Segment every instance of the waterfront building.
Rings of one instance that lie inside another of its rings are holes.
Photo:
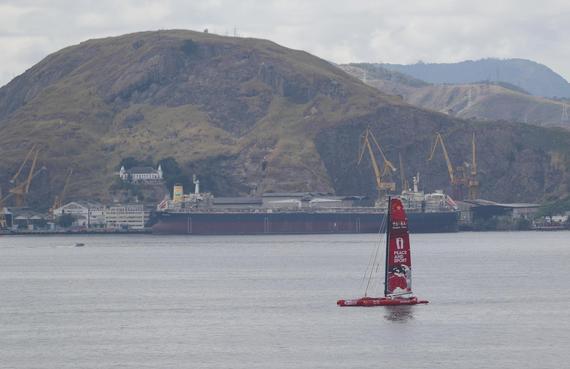
[[[8,229],[12,227],[12,213],[8,208],[2,207],[4,208],[0,208],[0,229],[4,228]]]
[[[19,208],[17,209],[13,209],[12,220],[11,219],[12,224],[11,228],[19,230],[28,230],[30,231],[46,229],[48,225],[49,221],[48,216],[45,214],[39,213],[29,209],[25,208]]]
[[[149,213],[143,204],[116,204],[108,206],[105,212],[105,222],[107,228],[118,229],[143,229],[148,219]]]
[[[69,214],[74,217],[73,226],[78,227],[97,228],[101,228],[105,226],[105,206],[98,203],[87,201],[75,201],[66,204],[58,208],[53,210],[54,217],[59,217],[65,214]]]

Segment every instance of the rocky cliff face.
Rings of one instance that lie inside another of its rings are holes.
[[[505,122],[500,123],[468,121],[458,123],[452,118],[441,116],[435,121],[432,114],[423,110],[389,106],[380,109],[368,117],[356,119],[347,124],[323,132],[316,137],[317,145],[334,186],[341,193],[354,193],[356,189],[371,195],[375,194],[374,184],[370,177],[370,162],[366,158],[360,165],[356,165],[357,159],[356,152],[351,157],[345,154],[360,141],[359,132],[363,131],[370,121],[378,121],[372,131],[380,139],[385,153],[398,169],[398,156],[402,156],[404,167],[404,175],[410,184],[412,176],[419,173],[422,188],[431,190],[444,189],[447,193],[451,193],[445,162],[440,147],[432,161],[427,161],[434,139],[434,132],[442,132],[453,165],[458,166],[471,161],[471,142],[472,132],[477,136],[477,150],[481,198],[505,202],[537,201],[544,197],[555,197],[570,191],[570,182],[567,146],[570,142],[566,132],[546,129],[526,125],[522,126]],[[401,175],[398,171],[392,178],[400,189]],[[405,121],[405,124],[393,124],[398,121]]]
[[[40,163],[48,169],[35,179],[30,198],[31,203],[48,205],[61,187],[68,168],[75,168],[68,198],[107,199],[117,166],[126,157],[156,161],[173,156],[186,173],[199,175],[204,189],[219,195],[242,195],[257,191],[323,191],[374,195],[372,171],[369,166],[354,167],[359,135],[365,127],[371,126],[393,160],[403,150],[410,173],[421,169],[428,190],[446,187],[446,171],[442,164],[425,167],[425,148],[438,130],[450,137],[448,145],[456,160],[466,160],[468,139],[474,129],[481,137],[481,170],[484,181],[482,196],[498,200],[533,200],[567,191],[568,134],[526,127],[467,122],[409,106],[396,97],[386,95],[350,76],[329,63],[304,52],[287,49],[268,41],[225,37],[188,31],[156,31],[88,41],[62,50],[48,57],[0,89],[0,182],[5,188],[33,143],[41,146]],[[511,186],[498,187],[516,180],[521,186],[515,192]]]

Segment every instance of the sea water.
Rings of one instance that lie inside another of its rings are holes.
[[[430,300],[430,304],[410,307],[337,308],[337,299],[361,297],[364,290],[363,276],[376,243],[384,241],[377,235],[237,236],[228,237],[168,236],[66,236],[60,237],[0,236],[0,368],[54,368],[460,368],[567,368],[570,360],[570,232],[494,232],[412,235],[413,287],[418,297]],[[381,282],[374,285],[377,295],[382,289]]]

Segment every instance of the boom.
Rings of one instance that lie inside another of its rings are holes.
[[[359,165],[364,155],[364,152],[367,151],[371,160],[372,165],[375,176],[377,191],[381,194],[387,191],[395,191],[396,187],[394,182],[384,182],[382,177],[387,174],[389,170],[396,171],[395,167],[393,165],[385,156],[378,142],[368,127],[362,135],[362,146],[357,164]],[[378,150],[383,160],[383,170],[381,170],[376,159],[371,142],[373,142],[375,146]]]
[[[3,195],[1,185],[0,188],[0,229],[3,229],[7,227],[7,224],[4,212],[3,201]]]
[[[10,194],[3,199],[5,200],[12,196],[15,196],[15,203],[17,207],[21,207],[24,205],[25,195],[29,192],[32,181],[35,177],[45,169],[45,167],[39,168],[41,169],[35,172],[38,156],[40,150],[34,145],[24,160],[24,161],[20,168],[12,180],[13,184],[17,180],[21,173],[24,166],[32,154],[33,152],[33,158],[30,170],[27,177],[25,181],[21,183],[15,184],[15,186],[9,190]]]
[[[438,144],[441,145],[445,160],[453,192],[453,197],[457,199],[464,199],[464,187],[469,185],[469,180],[467,172],[466,174],[466,169],[464,165],[458,166],[454,169],[449,156],[442,136],[440,133],[436,133],[436,139],[432,148],[431,153],[428,159],[430,162],[433,158]]]
[[[400,174],[401,180],[401,190],[402,192],[408,190],[409,188],[408,182],[405,176],[404,166],[401,153],[399,153]]]
[[[476,144],[475,133],[473,133],[472,140],[472,159],[470,176],[468,182],[468,191],[469,191],[468,195],[470,200],[474,200],[478,198],[479,186],[479,182],[477,179],[477,172],[476,149]]]
[[[10,183],[14,183],[16,182],[24,167],[27,162],[32,155],[36,148],[36,145],[33,145],[26,155],[26,156],[23,161],[15,175],[11,178]]]
[[[51,209],[52,212],[56,209],[60,208],[63,204],[63,203],[68,186],[70,178],[73,173],[73,169],[71,168],[70,168],[67,176],[62,190],[60,194],[55,196],[54,202]]]
[[[440,143],[443,152],[447,167],[451,183],[453,184],[455,181],[455,177],[453,167],[452,165],[446,148],[442,137],[440,133],[436,133],[436,138],[429,157],[428,160],[429,162],[433,159],[438,143]]]

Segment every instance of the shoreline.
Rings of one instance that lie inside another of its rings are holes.
[[[117,231],[32,231],[8,232],[0,231],[0,236],[72,236],[95,235],[143,235],[166,236],[170,236],[174,235],[179,236],[255,236],[278,235],[284,236],[289,235],[339,235],[362,234],[366,233],[289,233],[255,234],[177,234],[153,233],[151,229],[145,229],[143,230]],[[457,232],[434,232],[428,234],[442,233],[478,233],[501,232],[527,232],[531,231],[536,232],[551,232],[570,231],[568,228],[558,228],[554,229],[536,229],[514,230],[460,230]],[[415,233],[419,234],[423,233]]]
[[[62,230],[64,231],[10,231],[6,232],[4,231],[0,231],[0,236],[23,236],[27,235],[40,236],[68,235],[72,236],[73,235],[128,235],[135,234],[139,235],[144,234],[152,234],[152,229],[144,229],[142,230],[131,230],[127,231],[123,230],[117,231],[100,230],[76,231]]]

